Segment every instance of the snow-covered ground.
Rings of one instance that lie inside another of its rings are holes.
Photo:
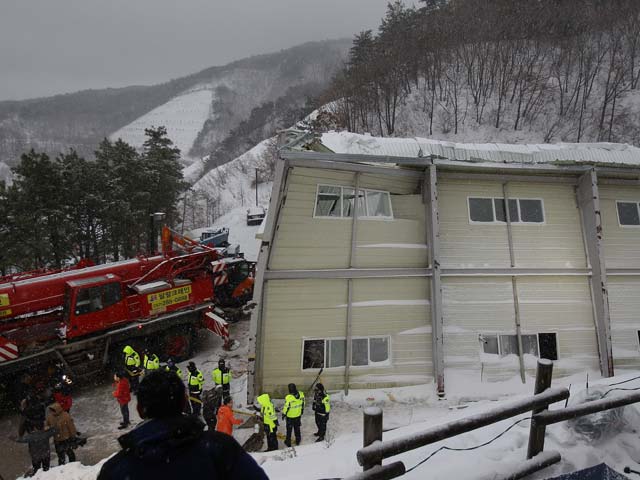
[[[517,378],[497,383],[484,383],[453,371],[447,371],[448,393],[446,399],[438,400],[432,385],[372,390],[352,390],[347,397],[341,392],[332,392],[332,409],[326,441],[315,444],[313,417],[308,408],[303,418],[303,441],[301,446],[286,450],[280,441],[281,451],[252,454],[271,478],[287,480],[334,478],[342,478],[360,471],[355,452],[362,446],[362,417],[364,408],[373,405],[382,406],[384,413],[384,440],[414,434],[432,426],[486,411],[530,394],[533,389],[533,378],[523,385]],[[523,420],[487,446],[467,451],[442,450],[403,478],[410,479],[467,479],[488,478],[512,464],[517,464],[525,460],[529,428],[526,414],[401,455],[392,460],[402,460],[409,469],[443,446],[454,448],[468,448],[482,444],[496,437],[517,421]],[[545,450],[558,450],[562,456],[562,462],[530,477],[541,479],[605,462],[620,472],[627,464],[636,469],[640,460],[640,443],[637,436],[640,429],[640,410],[638,406],[625,407],[623,427],[598,441],[583,438],[564,422],[547,428]],[[80,429],[90,435],[88,446],[78,451],[82,463],[95,463],[117,451],[116,437],[120,432],[115,429],[119,415],[114,401],[110,397],[110,386],[104,386],[78,398],[73,412]],[[237,408],[242,409],[246,396],[246,345],[247,321],[233,325],[233,335],[241,341],[241,348],[232,352],[222,352],[219,339],[206,337],[203,350],[194,359],[205,374],[208,388],[211,381],[210,374],[220,355],[225,355],[236,374],[232,389]],[[608,385],[637,376],[637,372],[600,380],[594,371],[555,380],[554,386],[569,386],[574,400],[583,394],[589,373],[589,389],[608,389]],[[101,464],[89,467],[76,463],[36,475],[37,479],[95,480]],[[233,434],[242,443],[252,430],[238,429]],[[621,385],[625,388],[640,388],[640,378]],[[551,408],[564,408],[563,401]]]
[[[146,128],[162,126],[166,127],[168,136],[181,151],[182,159],[194,161],[188,157],[188,153],[204,123],[209,118],[212,99],[212,87],[208,84],[191,90],[179,96],[175,97],[112,134],[110,137],[113,141],[119,138],[137,148],[141,147],[146,139],[144,132]]]

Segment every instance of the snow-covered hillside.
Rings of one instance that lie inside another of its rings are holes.
[[[119,138],[137,148],[140,148],[146,139],[145,134],[145,129],[155,126],[166,126],[168,136],[181,151],[182,159],[191,162],[188,153],[204,123],[210,116],[213,86],[209,85],[202,85],[174,98],[112,134],[110,137],[113,141]]]
[[[270,144],[276,141],[274,137],[263,141],[233,161],[214,169],[210,171],[191,187],[195,190],[201,190],[215,192],[219,195],[219,204],[221,211],[239,207],[248,207],[255,204],[255,169],[263,170],[267,161],[266,155]],[[261,181],[258,186],[258,204],[266,206],[269,201],[271,189],[271,181]]]

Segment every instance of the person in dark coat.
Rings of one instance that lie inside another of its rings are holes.
[[[31,476],[41,468],[45,471],[49,471],[51,457],[50,438],[56,434],[55,427],[44,431],[44,420],[40,425],[33,425],[32,430],[16,440],[18,443],[27,443],[32,463],[33,469],[29,476]]]
[[[217,416],[218,410],[222,404],[223,394],[222,386],[218,385],[211,389],[203,392],[203,407],[202,414],[209,431],[216,431]]]
[[[195,416],[182,414],[186,400],[184,383],[173,373],[160,370],[151,373],[141,381],[138,392],[138,412],[145,421],[133,430],[119,438],[122,450],[103,465],[98,476],[98,480],[148,480],[166,480],[178,478],[194,478],[248,480],[263,480],[268,478],[252,457],[230,436],[217,432],[205,432],[203,423]]]
[[[18,436],[22,436],[25,432],[30,433],[36,429],[41,430],[46,417],[46,402],[42,395],[36,392],[30,392],[21,402],[20,408],[23,419]]]
[[[318,430],[314,435],[318,437],[317,442],[323,441],[325,438],[328,420],[331,408],[330,405],[330,397],[326,392],[323,383],[317,383],[314,392],[314,399],[312,408],[315,413],[315,422]]]

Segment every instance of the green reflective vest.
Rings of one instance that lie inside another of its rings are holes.
[[[275,407],[271,401],[268,394],[261,394],[257,399],[261,407],[261,414],[263,421],[265,425],[269,426],[269,431],[273,432],[276,427],[277,415],[275,411]]]
[[[160,363],[159,359],[157,355],[153,354],[151,356],[147,356],[146,353],[143,358],[143,366],[145,370],[155,370],[159,369],[160,365]]]
[[[197,370],[195,374],[192,374],[189,370],[188,377],[188,386],[190,393],[198,394],[202,392],[203,385],[204,383],[204,379],[203,375],[201,371]]]
[[[224,373],[217,367],[212,373],[212,377],[214,384],[219,385],[224,385],[229,384],[232,377],[230,370],[228,370]]]
[[[297,418],[301,416],[303,412],[304,406],[304,392],[298,392],[300,398],[296,398],[294,395],[288,394],[285,398],[285,403],[283,409],[283,413],[285,413],[288,418]]]

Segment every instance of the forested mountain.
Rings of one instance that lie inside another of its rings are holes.
[[[640,144],[640,3],[636,0],[545,0],[523,1],[501,0],[422,0],[417,7],[408,8],[401,2],[391,3],[377,32],[365,31],[355,37],[346,66],[325,96],[325,102],[331,102],[334,125],[356,132],[398,136],[415,135],[462,141],[555,142],[613,141]]]
[[[80,155],[90,159],[102,139],[111,136],[115,141],[119,136],[138,149],[143,145],[145,128],[162,125],[167,127],[168,134],[181,150],[184,157],[198,158],[215,151],[234,129],[238,128],[243,121],[251,122],[264,116],[252,110],[274,108],[278,103],[299,106],[304,105],[307,95],[316,95],[329,84],[332,76],[341,66],[349,46],[346,40],[312,42],[276,53],[252,57],[219,67],[213,67],[191,75],[154,86],[136,86],[114,89],[92,90],[31,100],[0,102],[0,180],[6,172],[6,165],[15,166],[21,154],[32,148],[53,155],[73,147]]]

